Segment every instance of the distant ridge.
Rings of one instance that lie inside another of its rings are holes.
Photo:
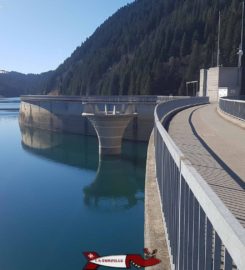
[[[16,97],[21,95],[30,94],[39,94],[43,93],[44,89],[46,88],[47,82],[52,72],[48,72],[37,75],[33,74],[24,74],[16,72],[8,72],[0,70],[0,96],[9,97]]]
[[[0,74],[7,74],[8,72],[9,71],[1,70],[0,68]]]

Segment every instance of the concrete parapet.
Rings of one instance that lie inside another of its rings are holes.
[[[146,173],[145,178],[145,213],[144,236],[144,241],[145,247],[151,250],[158,249],[157,258],[161,260],[160,264],[155,266],[149,267],[149,270],[171,270],[170,260],[169,256],[165,231],[161,214],[162,210],[161,200],[159,194],[159,189],[156,177],[156,171],[155,152],[153,131],[149,141],[147,155]]]

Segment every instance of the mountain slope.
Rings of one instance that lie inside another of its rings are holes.
[[[90,38],[74,51],[72,55],[52,74],[47,86],[46,93],[55,90],[62,94],[86,95],[93,94],[183,94],[185,90],[185,81],[198,79],[200,67],[209,67],[215,65],[216,54],[218,11],[221,10],[222,17],[221,40],[221,64],[228,66],[236,65],[237,59],[236,53],[240,40],[240,27],[241,21],[240,2],[236,0],[138,0],[133,3],[122,8],[101,25]]]
[[[49,79],[52,72],[48,72],[36,75],[37,74],[28,74],[26,75],[21,73],[15,72],[0,72],[0,96],[9,97],[14,97],[22,95],[31,94],[39,94],[43,93],[44,89],[46,89],[48,80]]]

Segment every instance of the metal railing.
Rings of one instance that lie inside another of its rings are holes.
[[[172,269],[183,270],[214,270],[245,269],[245,230],[235,218],[203,178],[198,174],[175,144],[168,134],[164,127],[167,119],[174,111],[191,106],[209,102],[206,98],[190,98],[190,99],[170,101],[157,106],[154,115],[155,120],[154,135],[156,167],[156,172],[159,190],[159,194],[162,205],[162,214],[165,230]]]
[[[174,96],[167,96],[145,95],[134,95],[128,96],[124,95],[112,96],[60,96],[38,95],[24,95],[26,96],[21,96],[21,101],[27,102],[30,101],[60,101],[79,102],[83,102],[96,103],[100,102],[105,103],[116,103],[114,102],[123,103],[127,103],[131,102],[136,103],[157,103],[170,100],[183,98],[187,98],[188,97]]]
[[[223,112],[231,116],[239,119],[243,121],[245,121],[245,96],[240,96],[236,97],[224,97],[219,99],[219,109]]]
[[[135,114],[136,112],[135,104],[133,103],[116,103],[118,102],[112,103],[86,103],[85,101],[84,106],[83,114],[92,114],[103,115],[107,114],[110,115],[112,114],[117,115],[121,114],[125,115],[130,114]]]

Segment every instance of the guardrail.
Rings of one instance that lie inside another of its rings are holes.
[[[177,147],[165,129],[164,126],[171,115],[177,110],[208,102],[208,98],[190,98],[190,99],[170,101],[157,106],[154,113],[155,126],[154,129],[155,156],[156,162],[156,171],[160,197],[162,205],[162,214],[167,240],[172,269],[183,270],[216,270],[245,269],[245,230],[242,226],[235,218],[207,183],[190,164],[183,154]]]
[[[109,115],[113,114],[115,115],[122,114],[126,115],[127,114],[135,114],[136,112],[135,104],[131,102],[132,103],[100,103],[86,103],[85,101],[84,106],[84,108],[83,113],[86,114]]]
[[[240,120],[245,121],[245,96],[238,96],[236,97],[224,97],[219,99],[219,109],[226,114],[227,114]]]
[[[137,95],[128,96],[124,95],[114,96],[60,96],[38,95],[24,95],[26,96],[21,96],[21,101],[47,101],[51,100],[56,101],[67,101],[80,102],[80,101],[84,102],[88,102],[93,103],[91,102],[99,103],[97,102],[110,103],[121,102],[126,103],[130,102],[139,103],[156,103],[170,100],[183,98],[187,98],[188,97],[174,96],[165,96],[147,95],[143,96]]]
[[[66,101],[73,101],[94,102],[156,102],[157,100],[157,96],[122,96],[124,95],[118,96],[68,96],[64,96],[60,95],[60,96],[39,95],[38,95],[28,95],[24,96],[20,96],[22,101],[37,100],[45,100]]]

